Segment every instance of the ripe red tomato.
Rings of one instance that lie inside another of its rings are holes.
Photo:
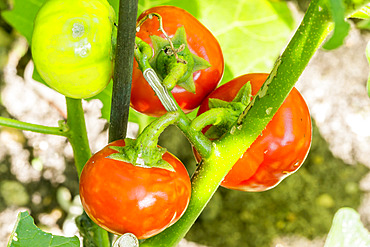
[[[191,190],[190,179],[184,165],[174,156],[167,152],[161,157],[171,165],[172,165],[175,171],[171,171],[158,168],[147,168],[135,166],[129,163],[112,159],[107,157],[111,154],[118,152],[108,147],[111,146],[125,146],[124,140],[119,140],[110,144],[92,156],[83,168],[80,179],[80,193],[82,204],[86,212],[93,221],[104,229],[113,233],[121,235],[128,232],[134,234],[137,238],[142,239],[148,238],[160,232],[174,223],[181,217],[187,207],[190,198]]]
[[[310,148],[312,132],[311,120],[308,108],[303,98],[296,88],[293,88],[287,98],[262,133],[244,154],[237,162],[223,180],[221,186],[232,189],[244,191],[264,191],[273,188],[286,177],[296,171],[304,161]],[[256,94],[268,76],[268,74],[249,74],[238,77],[223,85],[210,94],[203,102],[199,110],[198,115],[208,110],[208,102],[209,98],[215,98],[230,102],[234,98],[241,87],[250,80],[252,87],[252,95]],[[195,153],[196,158],[200,160],[199,155]]]
[[[193,77],[195,84],[196,91],[193,93],[187,91],[178,85],[171,91],[175,99],[181,108],[186,113],[190,112],[199,106],[204,98],[215,89],[222,77],[224,68],[224,64],[223,55],[219,44],[211,32],[189,13],[184,10],[174,6],[159,6],[147,10],[140,15],[138,21],[150,13],[157,13],[162,16],[164,29],[171,38],[179,27],[184,26],[187,37],[188,47],[192,53],[207,60],[212,65],[209,68],[197,71],[193,73]],[[138,68],[138,64],[134,60],[133,78],[131,96],[131,107],[140,112],[148,115],[155,116],[163,115],[166,111],[157,97],[154,92],[143,77],[142,73]],[[146,20],[141,27],[137,35],[141,39],[151,45],[150,35],[156,35],[164,38],[164,35],[158,30],[159,24],[157,18],[153,17],[153,19]]]

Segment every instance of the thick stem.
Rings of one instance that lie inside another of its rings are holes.
[[[3,126],[10,127],[26,131],[30,131],[44,134],[48,134],[64,136],[68,136],[68,129],[64,128],[65,126],[61,125],[60,127],[52,127],[41,125],[33,124],[17,120],[7,118],[3,117],[0,117],[0,126]]]
[[[162,246],[176,246],[178,242],[182,239],[193,224],[218,187],[223,178],[239,158],[253,142],[266,126],[289,93],[313,55],[327,34],[327,29],[329,22],[329,18],[328,11],[323,4],[324,0],[312,1],[308,10],[300,26],[283,54],[275,66],[271,74],[246,114],[242,120],[242,124],[235,129],[235,132],[227,134],[214,144],[211,155],[204,160],[192,177],[192,196],[187,210],[180,220],[172,226],[161,233],[147,240],[141,245],[142,247],[153,246],[159,247]]]
[[[136,21],[138,5],[138,0],[120,0],[119,9],[119,15],[117,39],[117,46],[115,60],[114,82],[113,87],[111,111],[110,121],[109,138],[110,142],[115,140],[122,139],[126,136],[129,111],[131,88],[133,65],[134,50],[136,30]]]
[[[89,145],[85,121],[84,114],[82,106],[82,103],[80,99],[74,99],[66,97],[67,111],[67,125],[69,129],[69,140],[71,144],[73,150],[76,167],[79,177],[85,164],[91,156],[91,151]]]
[[[89,145],[84,115],[84,112],[82,106],[82,101],[79,99],[74,99],[66,97],[67,111],[67,125],[69,129],[68,134],[68,138],[71,144],[73,150],[75,163],[75,164],[79,177],[81,173],[84,166],[88,160],[91,156],[91,151]],[[100,247],[109,247],[110,243],[107,232],[99,227],[97,226],[92,228],[94,239],[95,244]],[[86,220],[88,220],[90,225],[95,225],[95,223],[91,221],[88,217]]]

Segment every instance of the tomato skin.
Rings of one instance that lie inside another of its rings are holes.
[[[106,230],[119,235],[129,232],[135,234],[137,238],[142,239],[148,238],[160,232],[174,223],[180,218],[185,211],[189,202],[191,191],[190,179],[184,165],[174,156],[167,152],[162,156],[164,160],[170,163],[176,171],[174,172],[158,168],[148,168],[138,167],[128,163],[107,158],[108,155],[116,152],[108,146],[125,146],[124,140],[118,140],[110,144],[92,156],[83,169],[80,179],[80,193],[82,204],[86,212],[93,221]]]
[[[38,72],[47,85],[65,96],[78,99],[87,98],[94,96],[103,90],[109,82],[112,76],[113,70],[113,48],[112,44],[113,24],[115,18],[115,14],[113,9],[106,0],[49,0],[40,8],[35,20],[31,46],[33,59]]]
[[[294,87],[284,102],[262,133],[237,162],[221,182],[221,186],[231,189],[243,191],[264,191],[273,188],[286,177],[297,170],[303,163],[308,153],[311,143],[312,129],[311,120],[308,108],[303,98],[296,88]],[[208,98],[215,98],[227,101],[232,101],[241,87],[250,80],[252,87],[252,93],[254,96],[267,78],[268,74],[259,73],[261,74],[249,74],[238,77],[220,87],[210,94],[204,101],[199,109],[198,115],[208,110]],[[196,158],[200,160],[199,155],[195,153]]]
[[[184,10],[174,6],[159,6],[147,10],[140,15],[138,21],[151,12],[157,13],[161,15],[163,19],[163,25],[164,29],[171,38],[179,27],[184,26],[186,33],[189,50],[196,55],[205,59],[212,65],[209,68],[197,71],[193,73],[193,77],[195,84],[196,90],[195,94],[187,91],[179,86],[177,86],[171,91],[176,101],[186,114],[199,106],[204,98],[215,89],[222,77],[224,69],[224,61],[222,51],[220,45],[211,32],[189,13]],[[163,115],[166,111],[153,91],[144,78],[140,70],[136,61],[134,61],[132,90],[131,93],[131,107],[140,112],[155,117]],[[164,36],[158,29],[160,24],[154,16],[152,20],[146,20],[141,27],[137,35],[141,39],[151,45],[150,35],[156,35],[164,38]]]

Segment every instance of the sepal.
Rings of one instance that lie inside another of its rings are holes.
[[[152,66],[162,81],[172,80],[169,82],[164,82],[164,84],[168,90],[172,90],[175,85],[179,86],[190,92],[195,93],[195,84],[193,78],[193,73],[199,70],[205,69],[211,66],[208,61],[192,53],[189,49],[187,44],[185,28],[181,27],[177,29],[175,34],[171,40],[172,46],[168,40],[158,36],[150,36],[154,51],[154,55],[150,60],[150,65]],[[178,66],[179,62],[186,66],[186,69],[179,70]],[[181,71],[181,75],[177,75],[180,73]],[[175,55],[176,52],[177,58]]]
[[[154,148],[149,147],[145,147],[145,148],[140,145],[136,145],[138,141],[131,139],[126,138],[125,141],[126,145],[124,147],[120,146],[109,146],[109,148],[114,150],[118,152],[112,154],[107,157],[108,158],[132,164],[132,165],[145,168],[159,168],[167,170],[174,172],[174,168],[167,162],[162,159],[162,156],[166,153],[167,149],[158,146]]]

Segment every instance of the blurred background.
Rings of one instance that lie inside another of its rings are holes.
[[[314,124],[311,150],[303,166],[274,189],[260,193],[244,193],[220,188],[185,238],[190,241],[207,246],[288,246],[322,246],[329,231],[335,211],[345,206],[354,208],[358,211],[365,226],[370,227],[370,105],[366,87],[369,71],[365,51],[370,35],[361,23],[351,20],[352,28],[342,47],[329,51],[320,49],[314,57],[297,83],[297,87],[305,98],[309,106]],[[65,138],[22,131],[0,126],[0,246],[5,246],[20,211],[28,210],[34,218],[37,225],[44,230],[56,234],[73,236],[77,230],[73,218],[82,212],[78,196],[78,178],[73,162],[72,149]],[[226,70],[223,83],[238,75],[253,72],[269,72],[277,56],[284,48],[301,19],[309,1],[247,1],[239,1],[238,13],[222,1],[169,1],[139,1],[139,9],[143,10],[155,5],[168,4],[181,6],[198,18],[215,34],[223,49],[226,63]],[[32,123],[56,126],[58,121],[66,118],[65,101],[64,97],[32,79],[33,67],[30,51],[26,40],[0,17],[0,115]],[[107,121],[101,118],[102,103],[97,100],[83,101],[90,143],[93,153],[107,144]],[[170,127],[161,135],[160,144],[179,157],[192,174],[196,165],[188,140],[174,127]],[[14,5],[12,1],[0,0],[0,10],[4,11]],[[129,136],[134,137],[139,127],[136,123],[129,123]],[[133,112],[135,119],[141,118],[141,122],[151,120]],[[220,24],[220,14],[223,18]]]

